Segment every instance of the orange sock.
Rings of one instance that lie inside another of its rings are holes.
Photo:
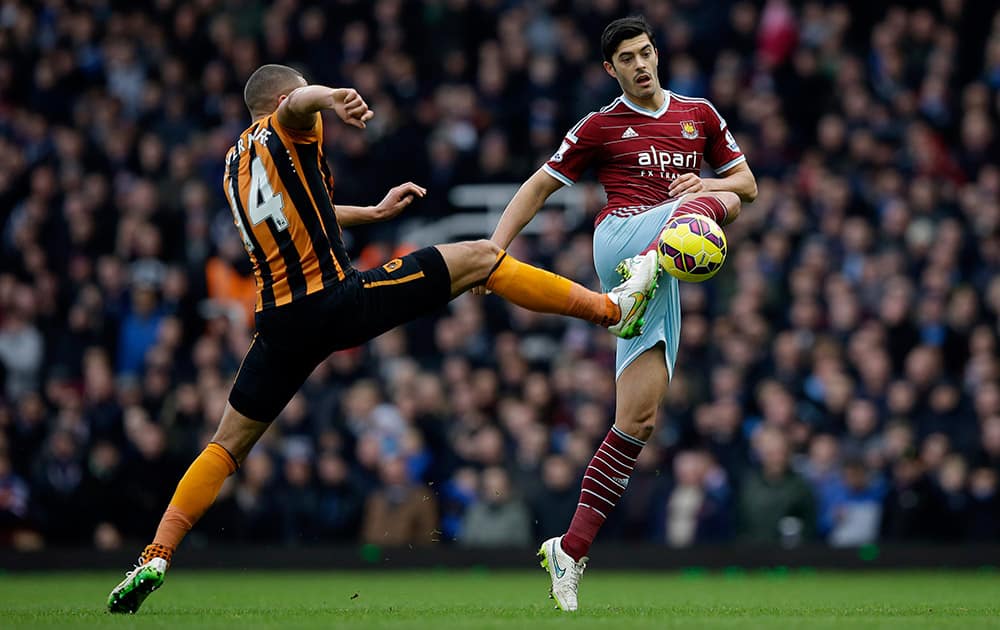
[[[156,531],[153,543],[144,550],[142,559],[147,560],[146,556],[164,558],[170,562],[173,551],[185,536],[213,503],[225,479],[237,470],[237,465],[232,456],[220,444],[210,443],[194,461],[181,479]]]
[[[568,315],[607,327],[617,323],[621,316],[621,310],[606,295],[592,291],[566,278],[553,273],[521,262],[501,250],[493,270],[486,283],[487,288],[511,302],[533,311]]]

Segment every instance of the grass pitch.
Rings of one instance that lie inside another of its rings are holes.
[[[907,628],[1000,628],[1000,575],[985,572],[849,573],[786,571],[770,572],[652,573],[588,572],[581,585],[582,611],[570,616],[554,610],[547,596],[547,576],[542,572],[437,571],[417,572],[210,572],[179,569],[170,573],[163,589],[152,594],[135,616],[111,616],[104,611],[105,596],[121,576],[113,573],[0,574],[0,628],[64,627],[141,628],[379,628],[404,629],[625,628],[629,630],[660,628]]]

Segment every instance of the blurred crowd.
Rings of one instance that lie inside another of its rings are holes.
[[[406,212],[430,218],[450,213],[447,190],[459,183],[519,182],[541,164],[579,117],[613,99],[618,87],[600,68],[599,35],[607,21],[642,11],[657,31],[661,78],[671,91],[710,98],[728,121],[758,178],[759,197],[728,230],[731,258],[717,280],[682,286],[683,325],[680,357],[659,427],[600,540],[652,541],[677,546],[715,542],[867,544],[876,541],[1000,541],[1000,272],[1000,10],[980,0],[891,1],[683,0],[652,2],[605,0],[327,0],[0,1],[0,546],[91,545],[106,549],[149,538],[180,474],[213,433],[250,335],[253,278],[220,186],[224,152],[249,121],[241,97],[242,82],[262,62],[294,63],[311,81],[356,87],[377,113],[364,133],[328,120],[326,138],[340,203],[375,204],[389,187],[411,178],[431,192]],[[287,407],[193,533],[192,545],[214,540],[299,544],[340,541],[398,544],[524,545],[562,532],[576,507],[581,473],[610,424],[614,408],[614,338],[594,326],[512,308],[498,299],[463,296],[444,311],[328,359]],[[518,239],[516,254],[595,287],[589,227],[549,218],[539,236]],[[370,266],[401,245],[388,223],[345,234],[359,266]]]

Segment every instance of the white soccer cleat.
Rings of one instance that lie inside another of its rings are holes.
[[[621,320],[607,329],[613,334],[626,340],[641,334],[644,321],[643,315],[657,288],[660,269],[657,253],[655,249],[621,261],[615,270],[624,277],[624,282],[611,290],[607,295],[621,310]]]
[[[578,591],[580,578],[584,572],[588,558],[584,556],[578,563],[570,555],[564,552],[561,546],[561,537],[556,537],[545,541],[541,546],[537,555],[542,558],[540,565],[547,570],[550,576],[552,584],[550,591],[550,597],[554,599],[559,609],[565,612],[576,611],[578,606]]]

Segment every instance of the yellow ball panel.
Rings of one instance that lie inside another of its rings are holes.
[[[682,215],[677,217],[673,217],[661,233],[658,248],[659,261],[662,268],[668,273],[681,280],[691,282],[701,282],[714,276],[725,261],[727,246],[724,232],[712,219],[698,215]]]

